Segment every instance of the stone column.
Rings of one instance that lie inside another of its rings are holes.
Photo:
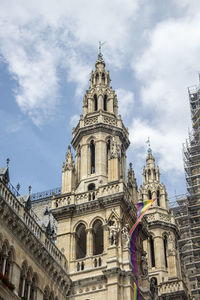
[[[96,172],[94,172],[98,175],[101,175],[106,176],[106,161],[107,157],[106,152],[106,142],[102,140],[100,140],[96,142],[96,158],[95,156],[96,164]]]
[[[86,230],[87,234],[87,256],[89,256],[89,257],[93,255],[93,241],[92,228],[89,228]]]
[[[88,155],[87,157],[88,152],[87,154],[88,145],[87,144],[83,144],[85,145],[82,145],[81,150],[81,162],[80,166],[81,170],[80,179],[86,178],[88,174],[87,168],[88,164],[87,159]]]
[[[98,110],[101,110],[99,109],[103,110],[103,97],[100,93],[100,95],[98,95]]]
[[[4,256],[3,263],[2,274],[5,275],[6,265],[7,260],[7,256]]]
[[[31,299],[30,298],[30,294],[31,286],[31,282],[28,283],[28,287],[27,300]]]
[[[155,261],[155,267],[158,269],[162,268],[161,269],[165,268],[165,265],[164,250],[163,237],[161,236],[155,236],[154,239],[154,245]]]

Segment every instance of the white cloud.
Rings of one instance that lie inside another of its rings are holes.
[[[131,91],[123,89],[117,89],[116,92],[118,98],[119,112],[122,116],[122,118],[124,118],[128,117],[131,112],[133,108],[134,102],[134,93]]]
[[[187,91],[187,86],[195,84],[197,80],[197,73],[200,68],[199,58],[200,48],[200,37],[199,33],[200,23],[200,15],[199,10],[191,9],[191,4],[182,17],[175,19],[170,18],[157,24],[153,30],[149,31],[148,38],[148,45],[142,55],[138,58],[137,63],[133,62],[133,68],[137,77],[141,83],[141,91],[140,89],[144,117],[134,121],[131,128],[133,142],[139,147],[142,147],[147,136],[151,137],[153,151],[157,153],[160,158],[159,164],[166,170],[174,169],[180,172],[183,168],[181,152],[182,143],[187,134],[187,129],[190,124],[189,103]]]
[[[8,65],[9,72],[17,80],[18,86],[16,90],[16,101],[23,112],[28,113],[36,124],[40,124],[45,118],[51,114],[59,100],[59,69],[61,68],[67,72],[67,81],[76,83],[77,87],[76,92],[76,96],[80,96],[88,82],[89,71],[91,68],[88,63],[88,56],[93,48],[97,50],[98,40],[106,40],[107,44],[105,52],[108,57],[108,61],[113,63],[114,65],[119,66],[123,63],[124,55],[129,37],[130,19],[133,20],[138,8],[138,0],[125,0],[122,6],[121,1],[92,1],[88,0],[71,2],[62,0],[58,4],[55,0],[42,1],[36,0],[28,2],[24,0],[19,3],[10,0],[1,3],[0,20],[0,53]]]

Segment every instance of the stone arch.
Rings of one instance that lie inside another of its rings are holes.
[[[79,220],[73,227],[73,232],[75,233],[77,228],[79,225],[80,224],[84,224],[87,230],[88,228],[88,223],[87,222],[83,220]]]
[[[76,259],[80,259],[85,257],[86,256],[86,252],[87,248],[86,249],[87,240],[86,227],[84,223],[80,223],[76,228]]]

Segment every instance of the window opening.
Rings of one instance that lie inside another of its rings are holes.
[[[157,194],[157,205],[160,206],[160,191],[158,189]]]
[[[150,239],[150,243],[151,257],[151,266],[154,267],[155,267],[155,258],[154,245],[154,241],[151,235]]]
[[[94,98],[94,110],[97,111],[98,109],[98,105],[97,96],[95,93]]]
[[[150,190],[148,192],[148,197],[150,201],[152,198],[152,194]]]
[[[104,95],[104,111],[107,111],[107,95]]]
[[[103,253],[103,229],[102,222],[99,220],[95,221],[95,222],[93,226],[93,255],[97,255]]]
[[[76,259],[84,258],[86,255],[86,234],[85,225],[83,224],[79,224],[76,231]]]
[[[91,174],[95,173],[95,147],[93,139],[90,144],[90,148],[91,162]]]
[[[167,258],[167,236],[164,236],[164,241],[163,239],[164,245],[164,250],[165,264],[166,269],[168,267]]]

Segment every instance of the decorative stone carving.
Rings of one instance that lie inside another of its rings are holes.
[[[63,163],[63,169],[66,170],[73,170],[74,168],[74,164],[73,155],[71,151],[71,146],[68,146],[68,151],[66,155],[66,161],[64,165]]]
[[[122,246],[124,249],[129,247],[130,240],[129,235],[128,228],[128,224],[126,224],[122,229],[121,231],[122,235]]]
[[[141,256],[141,269],[142,275],[146,277],[148,274],[148,264],[146,256],[147,255],[146,251],[143,251],[142,255]]]
[[[113,137],[111,143],[111,153],[110,157],[111,159],[114,158],[120,158],[120,146],[118,145],[116,140],[114,136]]]
[[[108,223],[109,236],[110,244],[113,245],[118,245],[119,231],[119,229],[115,222],[117,221],[114,220],[110,220]]]

